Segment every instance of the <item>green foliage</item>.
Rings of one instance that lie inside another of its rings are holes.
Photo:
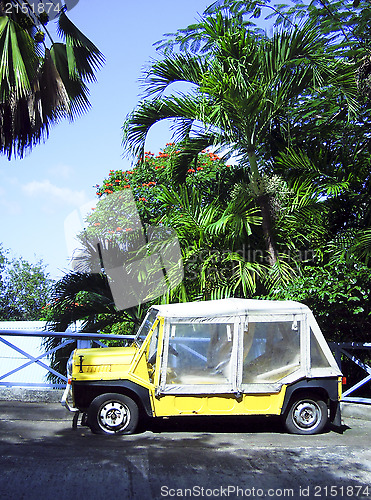
[[[34,264],[30,263],[22,258],[7,258],[2,252],[0,247],[0,319],[8,321],[18,321],[41,320],[45,315],[45,308],[51,296],[53,281],[50,279],[45,266],[41,260]]]
[[[321,318],[329,339],[365,339],[369,331],[367,298],[369,294],[370,231],[371,223],[369,120],[370,78],[370,29],[371,9],[366,2],[315,0],[309,4],[298,1],[276,5],[267,0],[217,0],[206,10],[200,21],[165,37],[158,45],[163,57],[146,72],[147,100],[142,101],[124,124],[124,147],[138,154],[151,126],[158,121],[173,117],[180,137],[191,139],[192,120],[197,124],[198,137],[238,153],[239,182],[225,187],[231,201],[243,203],[250,199],[261,210],[262,226],[250,226],[243,238],[235,233],[239,223],[238,210],[233,209],[233,225],[228,227],[230,235],[253,250],[253,255],[240,261],[259,264],[264,271],[264,240],[272,258],[268,270],[256,274],[259,294],[271,291],[272,296],[307,301]],[[225,290],[220,273],[220,261],[215,261],[213,236],[218,233],[219,241],[230,249],[222,231],[229,220],[224,204],[213,206],[203,214],[205,220],[212,213],[215,218],[202,232],[202,242],[212,242],[201,266],[191,260],[200,238],[192,217],[182,213],[178,203],[173,213],[170,201],[167,206],[167,217],[188,244],[183,246],[185,260],[197,276],[204,277],[212,262],[218,293]],[[190,95],[165,93],[175,81],[193,83]],[[261,16],[272,19],[275,24],[272,37],[259,30],[254,20]],[[179,163],[175,169],[175,178],[182,179],[182,168]],[[232,286],[228,293],[242,293]],[[227,281],[233,286],[233,279],[230,274]],[[179,221],[184,216],[184,227]]]
[[[332,143],[334,117],[338,115],[344,136],[348,121],[354,120],[358,112],[356,76],[356,64],[339,56],[332,41],[323,37],[314,20],[308,17],[300,26],[293,23],[284,30],[275,30],[272,36],[257,34],[253,20],[246,23],[244,15],[249,11],[254,19],[259,15],[257,2],[248,3],[244,12],[240,12],[235,3],[230,6],[218,2],[213,9],[208,9],[198,24],[179,31],[173,41],[172,50],[180,43],[185,55],[166,50],[160,61],[155,61],[147,72],[144,81],[147,96],[128,117],[123,128],[124,133],[123,142],[126,151],[140,156],[148,132],[155,123],[171,117],[178,137],[182,139],[184,161],[174,161],[170,179],[174,184],[187,182],[190,161],[197,158],[197,142],[203,149],[207,143],[216,145],[222,150],[237,154],[240,180],[250,188],[249,197],[254,199],[262,218],[260,244],[269,255],[269,263],[272,267],[287,248],[296,244],[321,239],[324,233],[321,195],[337,196],[347,186],[346,181],[328,177],[327,183],[322,173],[313,174],[318,167],[306,152],[315,146],[322,151],[326,140]],[[267,179],[278,173],[287,183],[291,205],[280,213],[274,212],[275,194],[269,191]],[[295,164],[307,157],[305,175],[292,182],[286,171],[292,171],[288,158],[295,156]],[[194,56],[183,41],[191,39],[203,41],[207,56],[197,52]],[[171,85],[179,81],[193,83],[189,93],[171,93]],[[279,276],[284,264],[290,265],[285,257],[276,268]],[[282,170],[277,173],[279,155],[283,156],[287,158],[281,158]],[[290,272],[281,273],[282,280],[286,280]],[[301,227],[303,219],[306,226],[304,232]],[[308,165],[313,167],[309,176]],[[290,235],[290,218],[293,231]],[[317,184],[321,176],[321,187]]]
[[[101,186],[97,185],[100,200],[98,206],[88,218],[87,232],[92,236],[101,236],[100,225],[110,229],[105,237],[118,242],[123,238],[128,228],[116,218],[114,207],[110,208],[110,195],[130,188],[135,196],[141,218],[147,224],[159,224],[170,227],[175,230],[181,246],[185,274],[183,284],[162,300],[168,301],[206,299],[233,296],[249,297],[253,295],[259,282],[261,288],[270,289],[279,280],[290,281],[294,272],[292,266],[296,267],[302,261],[313,257],[313,253],[301,251],[321,229],[312,230],[317,211],[319,221],[323,211],[318,193],[315,197],[310,190],[298,184],[290,188],[280,176],[262,176],[263,190],[269,194],[273,219],[277,224],[281,247],[291,256],[280,255],[278,264],[272,269],[268,270],[265,252],[261,250],[262,246],[261,227],[262,219],[250,186],[241,180],[240,169],[235,166],[226,166],[215,153],[202,152],[190,166],[185,183],[179,185],[171,183],[171,162],[180,154],[179,145],[169,144],[156,156],[149,152],[139,159],[133,169],[125,172],[111,171]],[[314,215],[309,217],[311,208]],[[313,209],[318,203],[318,211]]]
[[[351,341],[366,342],[370,341],[371,321],[371,306],[370,302],[371,286],[371,275],[369,267],[359,263],[349,263],[340,260],[321,266],[305,266],[302,276],[298,277],[284,288],[274,290],[267,298],[276,299],[295,300],[307,304],[312,310],[325,336],[328,341]]]
[[[67,274],[54,285],[50,310],[49,325],[51,330],[60,331],[65,331],[69,325],[78,321],[81,322],[81,331],[92,332],[98,332],[117,322],[126,321],[133,322],[138,326],[141,315],[141,308],[134,308],[123,311],[118,311],[115,307],[112,295],[109,286],[107,276],[101,273],[94,273],[72,272]]]
[[[138,158],[132,169],[124,171],[110,171],[108,177],[104,180],[102,185],[97,185],[97,195],[102,199],[108,194],[122,190],[131,189],[143,224],[157,224],[162,222],[165,212],[159,197],[163,190],[163,186],[172,186],[172,174],[174,164],[182,153],[183,144],[168,143],[163,150],[156,155],[150,152],[146,152]],[[232,185],[235,178],[235,174],[233,166],[226,165],[224,161],[214,152],[204,150],[187,164],[187,176],[185,182],[190,189],[198,189],[202,194],[202,203],[207,204],[218,198],[224,199],[227,191],[226,186]],[[88,219],[90,227],[101,222],[95,210]]]
[[[232,296],[251,296],[255,290],[256,275],[263,272],[263,266],[253,263],[247,262],[240,251],[246,238],[251,232],[251,227],[262,223],[250,197],[240,201],[232,200],[223,204],[218,197],[208,204],[204,203],[202,192],[198,189],[190,189],[186,186],[181,186],[176,190],[164,187],[159,199],[162,203],[165,210],[164,224],[169,226],[175,230],[180,241],[185,271],[184,281],[181,288],[173,292],[173,300],[187,297],[187,300],[218,298]]]
[[[157,156],[148,151],[139,159],[131,171],[111,171],[101,186],[97,185],[100,200],[97,207],[88,218],[88,227],[86,231],[90,236],[101,236],[100,226],[111,228],[105,237],[119,243],[131,228],[121,223],[121,219],[114,216],[111,224],[110,219],[115,209],[108,210],[110,203],[110,194],[130,188],[136,200],[139,213],[144,224],[157,225],[175,230],[180,243],[185,271],[185,281],[162,300],[189,300],[214,296],[228,296],[234,293],[253,294],[255,287],[255,276],[258,266],[244,262],[238,252],[239,246],[252,231],[250,226],[262,223],[250,196],[245,201],[235,198],[230,200],[230,193],[238,180],[234,167],[226,165],[217,154],[204,150],[188,164],[186,180],[181,186],[172,183],[172,167],[182,153],[182,144],[169,143]]]
[[[132,321],[121,321],[108,326],[100,332],[106,334],[119,335],[131,335],[129,336],[135,335],[138,329],[137,323]],[[115,340],[114,337],[109,339],[103,339],[102,342],[109,347],[113,347],[126,346],[130,345],[133,341],[131,339],[119,340]]]

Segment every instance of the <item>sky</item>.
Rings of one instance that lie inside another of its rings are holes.
[[[91,200],[96,200],[95,184],[101,184],[111,169],[128,169],[131,165],[130,161],[123,157],[121,128],[125,118],[136,106],[141,91],[139,82],[143,69],[157,55],[153,43],[161,39],[162,35],[187,26],[196,20],[213,0],[139,0],[135,2],[127,0],[113,0],[106,2],[95,0],[80,0],[68,14],[71,20],[100,49],[107,61],[97,75],[97,83],[89,84],[91,108],[89,112],[72,122],[64,121],[52,128],[46,142],[35,147],[25,158],[8,161],[5,156],[0,156],[0,241],[5,249],[9,249],[14,257],[22,257],[32,263],[42,259],[52,279],[59,279],[70,269],[63,221],[74,211]],[[166,126],[154,126],[145,149],[157,153],[172,138]]]

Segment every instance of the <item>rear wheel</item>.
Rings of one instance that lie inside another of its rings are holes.
[[[328,408],[326,403],[320,398],[314,395],[309,395],[307,396],[301,396],[294,399],[285,417],[285,424],[286,428],[290,433],[306,435],[317,434],[324,430],[328,422]]]
[[[121,394],[111,393],[98,396],[94,399],[90,405],[88,410],[87,419],[88,424],[93,433],[100,434],[132,434],[137,427],[139,418],[139,412],[137,404],[131,398]]]

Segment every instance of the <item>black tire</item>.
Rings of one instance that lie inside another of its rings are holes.
[[[326,402],[315,395],[312,394],[307,396],[300,396],[294,399],[291,403],[289,409],[284,418],[285,426],[288,432],[295,434],[308,435],[317,434],[323,431],[327,425],[328,421],[328,408]]]
[[[92,432],[96,434],[130,434],[134,433],[139,421],[139,410],[137,404],[131,398],[121,394],[111,393],[107,393],[96,397],[89,406],[87,414],[87,422]]]

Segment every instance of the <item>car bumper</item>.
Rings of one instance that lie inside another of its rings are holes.
[[[69,404],[68,399],[69,396],[71,391],[71,387],[70,383],[67,383],[67,384],[61,399],[61,405],[71,412],[77,412],[80,410],[79,409],[74,407]]]

